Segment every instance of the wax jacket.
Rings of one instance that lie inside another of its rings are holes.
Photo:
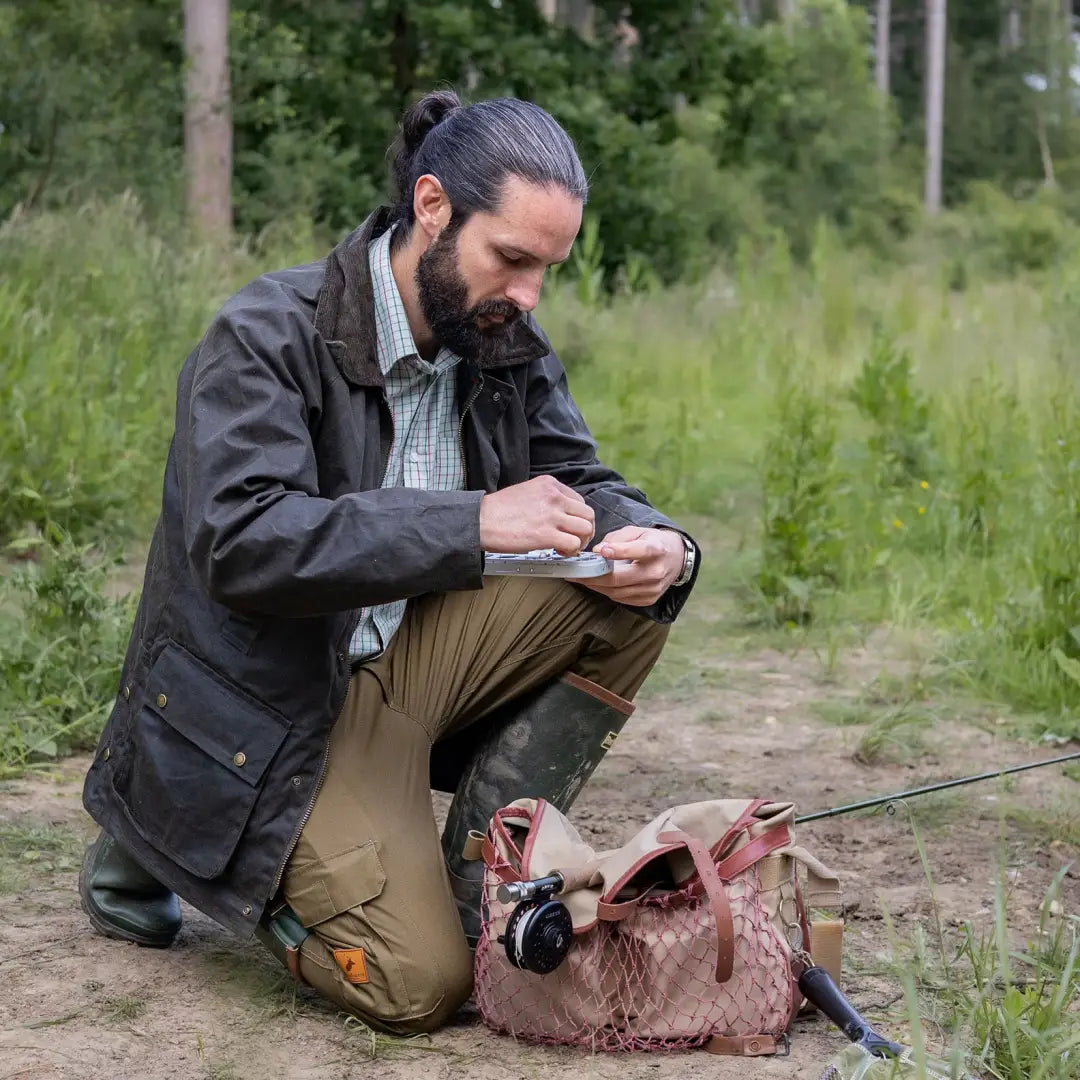
[[[249,934],[274,892],[322,781],[329,732],[343,704],[351,671],[348,644],[362,607],[420,594],[482,587],[479,502],[485,493],[547,473],[580,492],[595,511],[597,537],[624,525],[673,526],[640,492],[598,461],[594,442],[568,391],[564,370],[532,317],[519,321],[509,355],[484,367],[466,358],[457,368],[461,447],[468,490],[450,492],[380,487],[393,435],[376,348],[368,243],[390,224],[383,207],[321,261],[260,277],[227,301],[180,372],[174,435],[166,462],[162,510],[151,541],[144,583],[116,700],[86,780],[83,801],[89,813],[154,875],[199,909],[238,933]],[[672,622],[692,587],[692,581],[641,612],[659,622]]]

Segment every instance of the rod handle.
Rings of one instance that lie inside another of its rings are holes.
[[[841,1029],[851,1042],[858,1044],[875,1056],[883,1058],[900,1057],[905,1048],[879,1035],[853,1006],[824,968],[810,965],[799,978],[799,987],[805,998]]]

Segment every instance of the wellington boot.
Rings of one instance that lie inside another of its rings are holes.
[[[480,933],[480,903],[483,863],[464,859],[463,849],[470,830],[485,831],[493,812],[519,798],[543,798],[561,811],[567,811],[633,711],[631,703],[572,672],[542,687],[539,691],[509,704],[490,726],[491,730],[466,767],[452,801],[442,839],[443,850],[466,938],[474,949]]]
[[[94,929],[105,936],[151,947],[168,947],[181,929],[182,917],[178,897],[149,874],[108,834],[102,831],[96,841],[87,848],[79,878],[79,892],[82,905]]]

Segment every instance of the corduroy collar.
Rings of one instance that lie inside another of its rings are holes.
[[[368,254],[368,244],[390,226],[391,207],[383,206],[374,211],[362,224],[333,249],[327,258],[324,280],[319,295],[315,317],[315,328],[331,347],[345,377],[352,383],[363,386],[385,386],[384,379],[377,360],[373,293]],[[506,367],[526,362],[544,355],[548,350],[543,340],[532,330],[525,318],[515,324],[511,349],[495,362],[478,363],[473,357],[463,357],[467,362],[483,369]]]

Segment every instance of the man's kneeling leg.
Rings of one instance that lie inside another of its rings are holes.
[[[295,919],[277,937],[298,947],[297,975],[322,995],[374,1028],[400,1034],[430,1031],[445,1023],[464,1002],[472,990],[472,960],[461,933],[460,924],[443,865],[427,781],[430,740],[424,728],[385,702],[378,681],[363,671],[354,676],[344,708],[332,732],[327,770],[319,796],[286,868],[282,884],[285,902]],[[260,934],[275,953],[289,952]]]
[[[455,924],[440,933],[420,924],[425,917],[422,896],[417,910],[400,909],[391,913],[373,904],[360,903],[315,922],[311,920],[336,906],[331,899],[335,894],[351,902],[368,889],[343,894],[341,881],[322,876],[312,881],[312,894],[299,896],[301,915],[288,906],[269,921],[270,942],[263,931],[260,936],[298,979],[373,1028],[396,1034],[428,1033],[446,1023],[468,997],[472,989],[472,959]],[[354,873],[358,868],[354,858],[362,849],[344,854]]]
[[[465,730],[450,738],[451,758],[462,756],[457,745],[472,736],[474,743],[457,782],[443,835],[443,849],[464,932],[472,948],[479,939],[482,863],[464,858],[464,845],[470,830],[484,831],[494,811],[518,798],[543,798],[562,811],[567,811],[615,741],[634,708],[630,701],[662,652],[669,628],[606,604],[609,615],[600,634],[583,634],[582,647],[571,671],[524,692],[482,718],[479,732]],[[573,598],[567,622],[583,621],[598,598],[576,590],[557,599]],[[539,665],[527,662],[518,665],[518,677],[527,685]],[[504,668],[499,677],[505,683],[514,679]],[[518,605],[527,614],[523,637],[528,637],[527,605]],[[433,761],[441,750],[436,745]]]

